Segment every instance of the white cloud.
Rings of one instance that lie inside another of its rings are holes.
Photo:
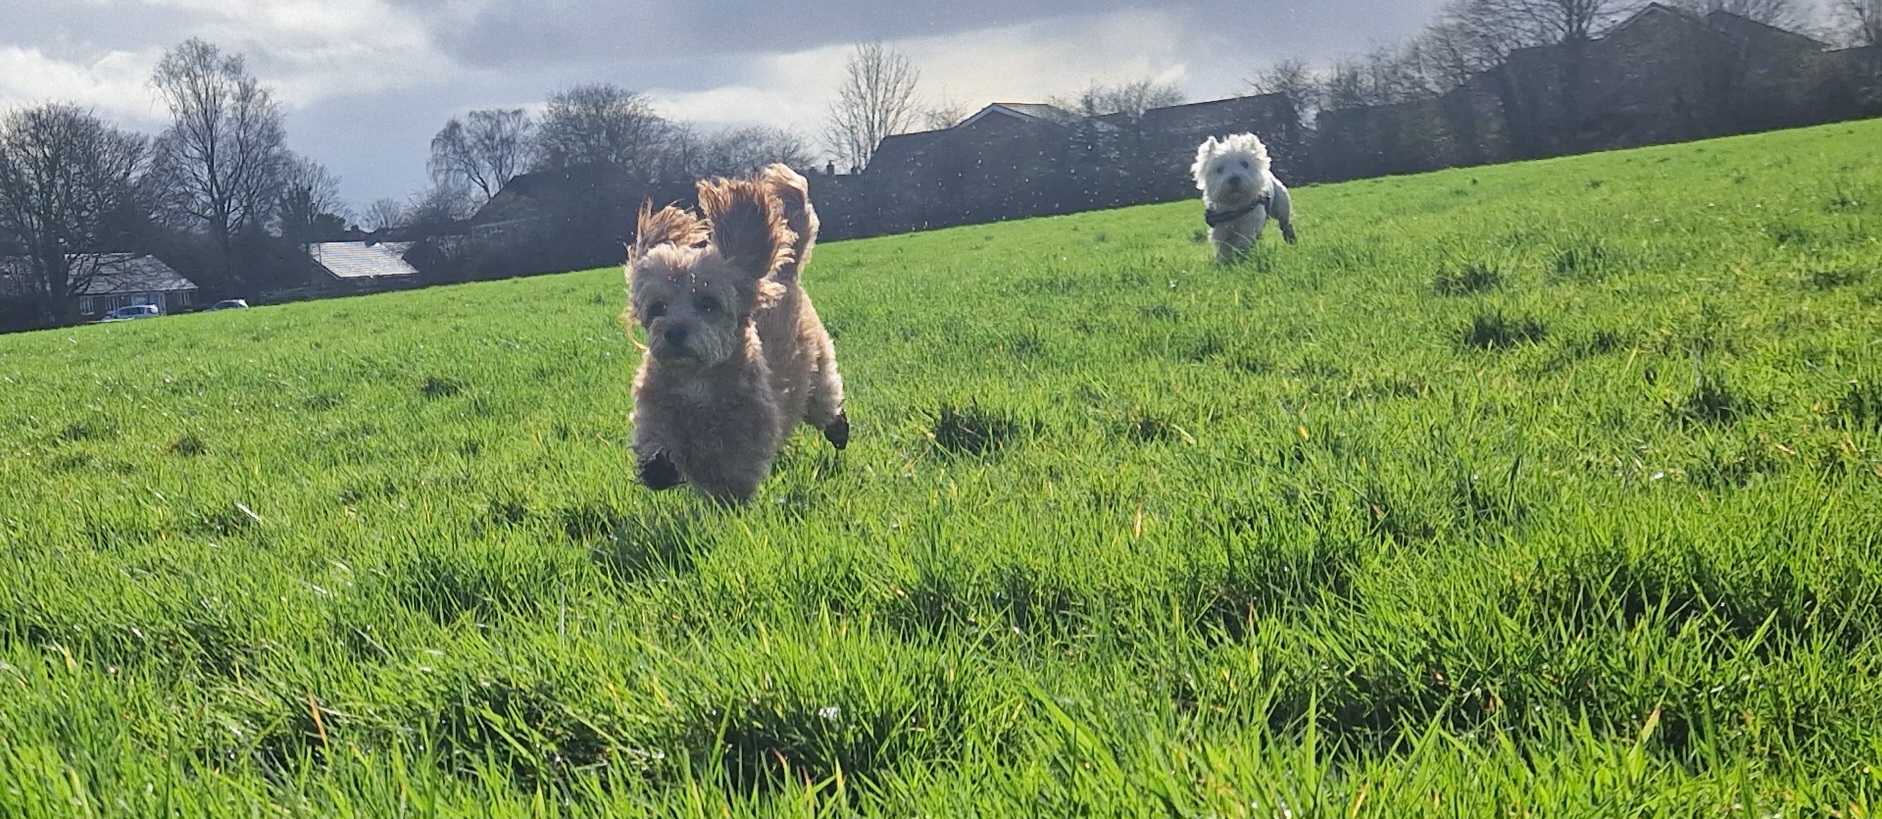
[[[1054,96],[1071,96],[1095,83],[1118,84],[1146,78],[1184,86],[1189,73],[1179,28],[1166,17],[1151,12],[1127,11],[1088,20],[1062,19],[889,43],[913,62],[920,72],[917,95],[922,105],[975,109],[989,102],[1038,102]],[[663,117],[718,126],[760,124],[793,129],[814,137],[839,84],[852,47],[845,44],[758,58],[739,83],[698,91],[648,89]],[[1193,93],[1216,93],[1214,88]]]
[[[1089,19],[1057,19],[948,37],[911,41],[903,46],[922,71],[922,86],[928,96],[969,101],[973,105],[988,102],[1040,102],[1054,96],[1071,96],[1095,83],[1114,84],[1149,78],[1180,83],[1187,73],[1182,34],[1169,15],[1143,11],[1126,11]]]
[[[301,108],[330,97],[369,94],[433,80],[450,72],[450,60],[440,55],[427,38],[424,22],[415,14],[383,0],[274,0],[265,3],[248,0],[157,0],[162,3],[198,13],[203,17],[190,33],[218,44],[226,52],[244,54],[250,70],[287,106]]]
[[[835,46],[756,58],[730,83],[703,90],[685,90],[656,87],[645,90],[660,115],[669,119],[699,124],[708,128],[761,125],[790,129],[812,138],[819,129],[829,100],[842,75],[849,48]]]
[[[388,0],[147,0],[131,4],[92,3],[61,24],[38,17],[20,21],[39,30],[11,44],[0,34],[0,105],[49,96],[95,106],[143,121],[162,115],[147,80],[164,52],[192,36],[214,43],[227,55],[242,54],[248,69],[289,108],[303,108],[326,98],[373,93],[433,81],[452,73],[451,62],[431,43],[425,18]],[[135,51],[121,48],[125,42],[137,42]]]
[[[152,68],[160,58],[161,49],[149,49],[137,52],[109,51],[88,62],[59,60],[48,56],[39,49],[0,45],[0,103],[8,106],[33,105],[49,102],[67,102],[95,109],[100,116],[123,121],[128,125],[152,125],[160,120],[161,115],[147,81]]]

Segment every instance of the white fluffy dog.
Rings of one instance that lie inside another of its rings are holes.
[[[1212,136],[1199,146],[1192,174],[1203,196],[1210,240],[1221,263],[1234,261],[1259,239],[1270,216],[1277,221],[1285,241],[1291,244],[1297,241],[1292,222],[1291,202],[1287,189],[1271,172],[1271,162],[1266,146],[1253,133],[1241,133],[1218,140]]]

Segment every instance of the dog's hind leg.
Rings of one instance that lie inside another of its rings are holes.
[[[843,385],[832,354],[827,351],[819,357],[817,369],[812,375],[806,411],[806,421],[821,431],[825,438],[838,450],[844,449],[848,443],[850,430],[843,404]]]
[[[1284,240],[1290,244],[1298,243],[1292,220],[1291,198],[1286,188],[1276,180],[1274,188],[1272,206],[1270,210],[1277,222]]]

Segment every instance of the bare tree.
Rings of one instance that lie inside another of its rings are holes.
[[[291,157],[284,178],[283,191],[277,207],[276,226],[281,237],[297,243],[306,243],[331,237],[344,231],[349,214],[339,195],[339,179],[319,163],[303,157]]]
[[[0,121],[0,234],[11,236],[22,248],[32,293],[43,315],[61,324],[78,319],[78,297],[101,271],[102,251],[119,250],[107,227],[127,209],[137,208],[136,183],[146,164],[146,138],[110,127],[89,112],[68,104],[51,104],[13,111]]]
[[[1367,74],[1362,63],[1355,58],[1342,58],[1336,61],[1331,71],[1324,80],[1320,96],[1326,109],[1339,110],[1373,105],[1377,103],[1367,82]]]
[[[1794,30],[1809,22],[1810,12],[1799,0],[1672,0],[1672,6],[1703,14],[1717,11],[1733,14],[1775,27]]]
[[[845,67],[845,78],[830,109],[824,137],[826,146],[839,162],[857,170],[866,167],[881,139],[905,132],[914,124],[918,113],[914,99],[920,72],[906,56],[892,48],[877,42],[856,45]]]
[[[1478,47],[1498,56],[1498,61],[1510,51],[1526,47],[1586,41],[1598,36],[1619,17],[1638,6],[1637,0],[1451,0],[1440,13],[1440,21],[1461,25],[1470,37],[1478,41]]]
[[[815,157],[805,142],[796,134],[782,129],[760,126],[728,130],[715,135],[706,142],[706,153],[709,172],[713,174],[745,174],[754,172],[772,163],[781,163],[797,169],[808,169],[815,163]]]
[[[1149,79],[1141,79],[1114,86],[1094,83],[1074,99],[1054,99],[1053,104],[1088,117],[1118,114],[1134,120],[1142,117],[1145,112],[1153,109],[1178,105],[1185,101],[1185,96],[1178,86]]]
[[[690,127],[679,126],[666,153],[668,163],[663,169],[663,178],[680,179],[696,179],[714,176],[736,176],[750,174],[772,163],[782,163],[799,170],[810,169],[817,159],[801,137],[791,131],[763,126],[733,128],[702,136]]]
[[[1398,47],[1378,46],[1368,53],[1363,61],[1368,83],[1377,99],[1386,104],[1399,103],[1435,97],[1440,92],[1428,66],[1429,60],[1420,41],[1415,39]]]
[[[672,132],[672,125],[655,113],[647,96],[606,83],[578,85],[551,95],[537,130],[534,170],[555,170],[591,164],[609,164],[644,179],[652,177],[662,161],[661,153]]]
[[[427,227],[440,226],[470,218],[476,210],[470,190],[462,185],[437,184],[420,194],[403,211],[402,227]]]
[[[469,112],[464,119],[452,118],[432,140],[429,168],[434,180],[442,183],[455,180],[476,188],[485,201],[523,170],[531,148],[535,125],[523,108],[478,110]]]
[[[951,99],[933,103],[920,109],[918,120],[922,126],[930,130],[944,130],[960,123],[973,113],[973,109],[960,102]]]
[[[380,198],[369,204],[361,217],[362,227],[370,231],[379,231],[406,225],[406,206],[397,199],[387,198]]]
[[[1581,79],[1587,54],[1582,45],[1604,34],[1616,20],[1639,5],[1639,0],[1449,0],[1426,36],[1442,38],[1440,45],[1422,39],[1438,68],[1432,75],[1444,78],[1439,85],[1467,78],[1482,70],[1499,98],[1505,128],[1520,154],[1566,150],[1565,133],[1538,120],[1540,107],[1525,95],[1523,80],[1516,75],[1507,58],[1518,49],[1558,45],[1564,77],[1553,87],[1554,102],[1568,122],[1578,120],[1584,91]]]
[[[1294,107],[1296,116],[1303,122],[1311,121],[1320,103],[1320,84],[1306,61],[1299,58],[1288,58],[1279,61],[1247,80],[1249,93],[1258,95],[1279,94],[1284,95]]]
[[[227,253],[237,235],[266,221],[278,200],[288,163],[282,114],[271,93],[247,72],[241,55],[224,56],[215,45],[194,37],[163,56],[151,79],[172,113],[172,124],[156,139],[154,172],[158,174],[173,216],[184,225],[206,229]]]
[[[1324,82],[1321,92],[1324,105],[1329,110],[1394,104],[1432,97],[1438,92],[1426,70],[1423,51],[1414,43],[1401,47],[1379,46],[1361,57],[1345,58],[1338,60]]]
[[[1479,75],[1496,67],[1508,54],[1507,44],[1486,36],[1476,26],[1453,17],[1443,17],[1426,28],[1416,40],[1427,77],[1440,92],[1460,87]]]

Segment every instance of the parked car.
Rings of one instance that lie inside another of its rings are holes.
[[[136,319],[161,316],[158,306],[145,304],[121,307],[107,312],[99,321],[104,322]]]
[[[244,299],[225,299],[215,303],[205,310],[209,311],[246,308],[250,306]]]

